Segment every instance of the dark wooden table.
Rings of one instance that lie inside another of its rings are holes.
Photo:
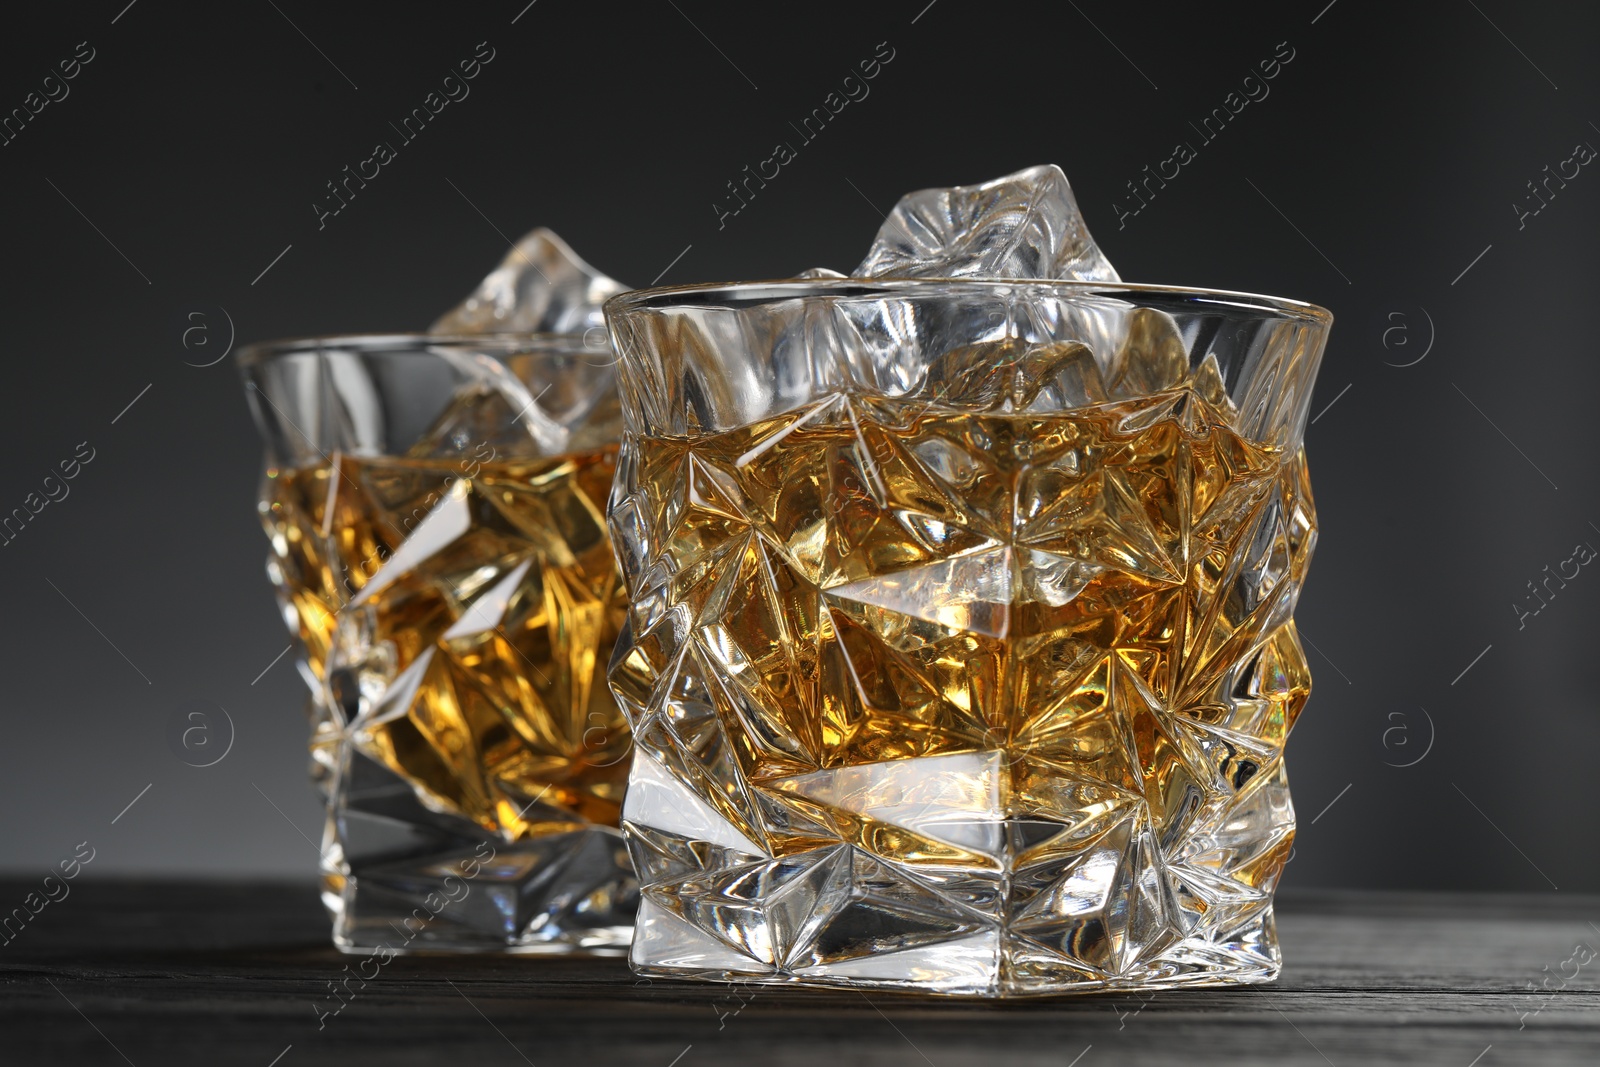
[[[441,1065],[608,1064],[671,1067],[892,1064],[941,1067],[1003,1063],[1076,1067],[1112,1064],[1428,1064],[1469,1066],[1600,1064],[1600,957],[1600,897],[1286,893],[1280,902],[1280,931],[1288,962],[1283,978],[1271,987],[1160,993],[1148,999],[1099,996],[995,1004],[872,994],[800,991],[732,992],[723,985],[635,980],[621,959],[395,958],[336,1016],[317,1018],[330,1003],[328,986],[353,961],[326,946],[326,923],[312,889],[302,884],[94,882],[84,878],[0,948],[0,1064],[293,1067],[321,1064]],[[0,906],[20,905],[36,883],[3,882]],[[1526,990],[1530,981],[1553,991],[1537,998]]]

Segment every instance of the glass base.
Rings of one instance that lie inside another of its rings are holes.
[[[583,822],[569,813],[549,809],[548,833],[511,842],[459,816],[433,810],[421,803],[409,783],[366,756],[347,748],[331,787],[330,816],[324,838],[323,901],[332,918],[334,945],[350,954],[382,954],[504,952],[539,955],[623,955],[631,939],[639,892],[619,830]]]
[[[990,997],[1125,991],[1269,981],[1281,966],[1271,901],[1293,837],[1293,813],[1283,766],[1252,776],[1228,803],[1169,805],[1171,830],[1162,841],[1148,801],[1073,805],[1095,786],[1061,775],[1052,811],[1008,812],[1008,769],[998,752],[921,757],[812,772],[751,789],[761,818],[734,820],[683,782],[705,772],[680,753],[646,749],[653,735],[640,732],[623,813],[625,836],[644,887],[630,960],[640,974],[765,983],[810,984]],[[802,807],[782,785],[797,782],[819,798]]]
[[[1257,984],[1274,981],[1282,969],[1270,904],[1223,941],[1204,937],[1183,938],[1146,963],[1128,966],[1115,975],[1097,974],[1030,939],[993,929],[955,941],[886,951],[882,949],[815,962],[815,952],[804,953],[804,961],[764,965],[721,942],[646,898],[641,906],[630,961],[634,972],[644,976],[747,984],[851,988],[975,998],[1009,998],[1077,994],[1158,991],[1167,989]]]

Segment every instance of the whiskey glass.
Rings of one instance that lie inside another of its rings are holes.
[[[336,946],[351,952],[477,951],[621,953],[628,943],[638,890],[617,827],[631,739],[603,677],[626,605],[602,516],[616,459],[620,419],[611,350],[567,336],[452,337],[398,335],[319,338],[254,345],[240,355],[248,397],[267,446],[259,509],[271,547],[267,565],[311,695],[311,768],[327,806],[320,873]]]
[[[638,290],[607,302],[626,421],[608,518],[631,602],[608,676],[636,739],[621,823],[642,887],[631,963],[643,975],[893,989],[991,997],[1267,981],[1280,971],[1272,898],[1295,835],[1283,745],[1311,690],[1292,615],[1317,535],[1301,434],[1331,315],[1311,305],[1268,297],[1120,283],[841,279]]]

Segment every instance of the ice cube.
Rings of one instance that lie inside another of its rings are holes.
[[[436,334],[537,333],[582,333],[605,326],[601,308],[605,300],[629,289],[625,285],[594,270],[551,230],[539,228],[526,235],[464,301],[438,319],[429,331]]]
[[[1020,412],[1035,409],[1054,411],[1106,402],[1107,394],[1091,349],[1075,341],[1031,343],[1016,339],[974,343],[949,350],[934,359],[916,396],[932,403],[974,410]]]
[[[901,198],[880,229],[868,256],[852,274],[859,278],[1022,278],[1116,282],[1120,277],[1095,244],[1076,203],[1066,176],[1057,165],[1040,165],[979,185],[916,191]]]
[[[1139,307],[1127,312],[1125,336],[1113,362],[1115,372],[1110,385],[1115,396],[1132,398],[1176,388],[1184,383],[1190,369],[1189,352],[1174,318],[1168,313],[1155,309]]]
[[[468,382],[457,389],[444,409],[405,454],[411,458],[460,458],[481,460],[490,455],[501,458],[558,455],[568,450],[571,434],[568,427],[550,417],[523,381],[492,357],[440,350],[439,356],[462,367]]]

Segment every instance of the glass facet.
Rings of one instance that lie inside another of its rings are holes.
[[[321,872],[337,945],[348,950],[618,951],[628,942],[638,892],[617,828],[631,740],[603,677],[626,607],[602,515],[616,460],[619,414],[611,352],[572,338],[395,336],[318,339],[257,346],[242,356],[248,392],[268,445],[259,511],[271,545],[268,566],[289,626],[301,643],[301,671],[312,691],[312,770],[328,805]]]
[[[1000,996],[1265,981],[1280,969],[1271,900],[1295,833],[1282,749],[1311,685],[1292,617],[1317,533],[1301,443],[1308,400],[1330,317],[1309,305],[1237,294],[1074,282],[821,280],[633,292],[606,305],[620,364],[626,427],[608,518],[632,603],[609,678],[637,738],[622,825],[643,889],[631,961],[643,974]]]

